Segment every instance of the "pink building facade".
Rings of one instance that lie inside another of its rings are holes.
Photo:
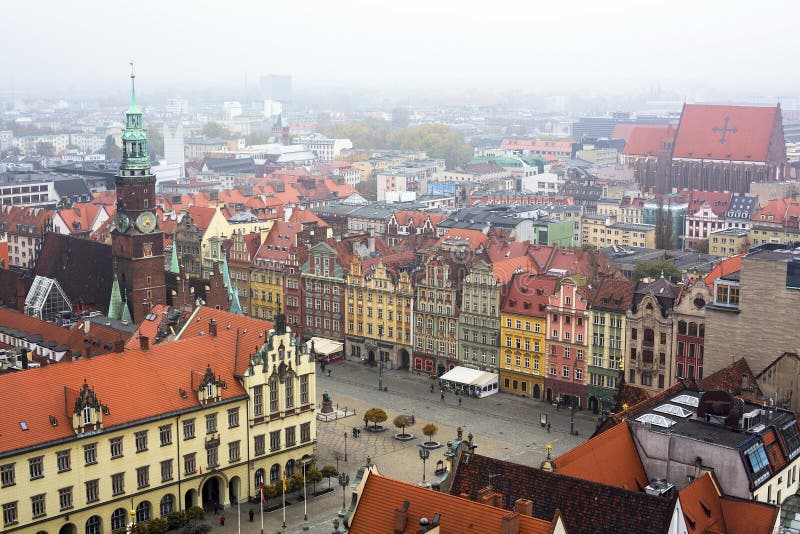
[[[554,295],[550,296],[547,308],[547,375],[545,379],[545,394],[547,399],[557,403],[559,399],[564,406],[586,407],[586,379],[587,375],[586,360],[588,352],[588,341],[587,337],[589,290],[578,277],[569,277],[561,280],[560,285]]]

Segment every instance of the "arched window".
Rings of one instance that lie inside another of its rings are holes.
[[[101,518],[95,515],[90,517],[87,521],[85,525],[85,534],[100,534],[101,530]]]
[[[146,522],[150,521],[151,517],[151,506],[149,501],[143,501],[137,506],[136,511],[136,522],[139,523]]]
[[[279,481],[280,477],[280,473],[281,469],[279,464],[273,464],[270,470],[270,483],[273,484]]]
[[[259,468],[255,473],[255,487],[258,488],[262,486],[265,482],[265,473],[264,469]]]
[[[295,468],[295,464],[294,460],[290,460],[288,461],[287,461],[285,469],[287,477],[291,477],[294,473]]]
[[[678,334],[683,335],[685,335],[687,331],[687,323],[684,321],[679,321],[678,324]]]
[[[161,499],[160,504],[160,516],[165,517],[172,513],[175,509],[175,497],[171,494],[167,494]]]
[[[699,326],[699,331],[698,335],[700,338],[704,338],[705,336],[705,327],[704,323],[700,323]]]
[[[690,322],[688,326],[688,332],[689,336],[697,337],[697,323],[693,322]]]
[[[121,508],[117,508],[111,515],[111,530],[113,531],[126,528],[126,521],[127,513],[125,509]]]

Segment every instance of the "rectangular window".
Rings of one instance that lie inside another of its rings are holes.
[[[292,376],[286,377],[285,388],[285,402],[287,411],[294,408],[294,381]]]
[[[206,433],[209,434],[217,432],[217,414],[215,413],[205,415],[206,429]]]
[[[59,473],[71,470],[70,450],[65,451],[61,451],[57,452],[57,465]]]
[[[42,517],[46,515],[46,509],[45,494],[35,495],[36,496],[31,497],[32,511],[32,517],[35,518]]]
[[[172,443],[171,430],[171,425],[167,425],[159,427],[160,442],[163,447]]]
[[[228,443],[229,449],[229,462],[236,462],[240,460],[240,441],[236,441]]]
[[[183,420],[183,434],[185,440],[191,439],[195,437],[195,419]]]
[[[86,493],[86,499],[87,503],[99,501],[99,479],[91,480],[85,483]]]
[[[564,378],[568,378],[570,377],[570,373],[569,366],[562,366],[562,377]]]
[[[300,440],[301,438],[301,443],[305,443],[311,441],[311,433],[310,422],[300,424],[301,435]]]
[[[73,508],[73,500],[72,487],[65,488],[58,489],[59,497],[60,511],[68,510]]]
[[[141,431],[135,433],[135,438],[136,452],[142,452],[147,450],[147,431]]]
[[[277,380],[270,382],[270,413],[273,414],[278,412],[278,389]]]
[[[149,486],[149,466],[144,466],[136,469],[137,477],[137,487],[141,489]]]
[[[119,473],[111,475],[112,483],[112,496],[116,496],[125,492],[124,477],[124,473]]]
[[[295,445],[296,439],[295,434],[296,430],[294,426],[290,426],[285,428],[285,439],[286,447],[291,447]]]
[[[161,474],[161,478],[162,482],[169,481],[173,479],[173,461],[172,459],[160,462]]]
[[[43,457],[39,455],[38,457],[30,458],[29,461],[30,479],[32,480],[37,479],[43,477]]]
[[[18,521],[17,502],[10,503],[2,504],[3,512],[3,517],[4,525],[8,526],[16,524]]]
[[[258,385],[253,388],[254,416],[258,417],[263,415],[264,404],[263,403],[263,385]]]
[[[91,465],[97,463],[97,443],[92,444],[84,445],[84,459],[86,465]]]
[[[229,428],[239,427],[239,408],[228,409],[228,424]]]
[[[309,402],[309,379],[308,375],[301,375],[300,378],[300,397],[301,405],[307,405]]]
[[[188,475],[196,473],[196,453],[192,453],[184,455],[184,473]]]
[[[261,455],[265,454],[265,437],[262,433],[262,435],[256,435],[254,438],[254,447],[256,455]]]
[[[11,463],[0,466],[0,479],[2,483],[2,487],[10,486],[15,485],[15,464]]]
[[[219,466],[218,451],[218,447],[211,447],[206,449],[207,457],[207,464],[208,468],[213,468]]]
[[[277,431],[273,431],[269,433],[270,439],[270,451],[276,451],[280,449],[280,435],[281,433],[278,429]]]

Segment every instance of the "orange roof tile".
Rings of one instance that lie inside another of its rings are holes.
[[[726,534],[771,534],[775,530],[780,511],[778,507],[755,501],[749,501],[729,496],[724,496],[721,501],[722,510],[728,530]]]
[[[222,390],[222,399],[229,399],[247,395],[233,375],[233,356],[236,333],[223,331],[216,337],[196,337],[173,343],[151,346],[149,351],[133,350],[43,367],[22,372],[0,375],[0,386],[5,391],[15,391],[14,396],[5,396],[6,402],[3,411],[10,415],[16,406],[26,406],[24,413],[0,418],[0,454],[52,441],[75,437],[71,419],[65,412],[65,393],[69,399],[68,391],[81,389],[85,379],[103,405],[109,408],[103,419],[105,430],[165,413],[200,407],[198,397],[193,393],[208,365],[228,386]],[[131,402],[131,388],[134,384],[139,388],[146,388],[147,394],[136,396],[136,402]],[[181,388],[190,393],[184,397],[180,395]],[[22,429],[20,421],[25,421],[27,430]],[[50,416],[55,417],[56,425],[51,424]]]
[[[554,460],[558,473],[634,491],[641,491],[648,485],[648,479],[628,426],[627,424],[620,424],[607,431],[594,437],[564,454]]]
[[[448,494],[387,478],[374,472],[369,472],[362,493],[350,523],[349,534],[415,534],[419,531],[420,519],[424,517],[432,521],[435,514],[440,514],[439,529],[440,534],[501,534],[503,518],[508,515],[509,511]],[[529,516],[519,515],[519,534],[551,534],[551,522]],[[395,510],[402,508],[404,501],[409,503],[405,529],[398,533],[395,529]]]
[[[661,151],[668,150],[668,144],[674,140],[675,136],[675,128],[671,125],[664,126],[643,125],[634,127],[621,154],[630,155],[656,155]]]
[[[685,104],[683,109],[674,144],[673,157],[678,158],[708,159],[746,161],[767,161],[768,151],[776,122],[780,120],[777,106],[767,107],[747,106]],[[722,128],[728,129],[723,133]]]
[[[297,245],[297,233],[302,230],[301,224],[281,221],[275,221],[270,230],[268,235],[264,241],[260,246],[254,256],[254,266],[258,266],[258,260],[268,260],[276,262],[281,262],[285,261],[288,255],[290,248]]]
[[[703,533],[712,529],[716,532],[725,533],[727,532],[723,511],[720,499],[721,492],[711,474],[707,473],[704,476],[697,478],[679,492],[679,498],[686,522],[691,532]]]
[[[741,269],[741,255],[736,255],[722,260],[715,265],[712,269],[703,279],[705,283],[709,288],[713,288],[715,280],[723,276],[740,271]]]
[[[170,306],[158,304],[152,308],[147,316],[154,315],[156,319],[150,320],[146,318],[141,322],[136,330],[126,343],[125,348],[130,349],[138,348],[140,345],[140,337],[145,335],[149,340],[150,344],[154,344],[159,330],[159,326],[162,319],[170,309]]]
[[[58,216],[62,219],[67,228],[70,233],[74,233],[80,231],[86,231],[90,229],[102,208],[100,204],[94,204],[74,203],[71,208],[62,209],[57,212]]]
[[[493,273],[495,279],[501,284],[505,284],[511,281],[512,277],[518,273],[532,273],[537,274],[538,270],[536,265],[532,258],[528,256],[523,256],[519,257],[505,259],[492,263]]]
[[[263,345],[267,338],[267,333],[275,327],[273,322],[232,313],[205,306],[197,307],[176,338],[182,340],[199,337],[207,338],[209,323],[211,319],[216,320],[220,337],[223,332],[229,332],[235,335],[235,344],[232,345],[231,368],[237,376],[242,376],[249,363],[249,357]]]
[[[468,241],[471,250],[477,250],[481,248],[485,248],[488,243],[488,237],[480,231],[476,230],[460,229],[449,229],[446,234],[441,237],[437,243],[437,246],[441,247],[448,240]]]
[[[546,317],[546,308],[549,296],[555,292],[558,282],[558,278],[553,276],[538,276],[532,273],[519,273],[514,275],[502,306],[502,312],[520,314],[535,317]]]
[[[288,222],[295,223],[317,223],[318,226],[322,228],[326,228],[330,226],[314,214],[311,210],[305,209],[294,209],[291,214]]]

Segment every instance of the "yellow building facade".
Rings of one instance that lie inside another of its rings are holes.
[[[123,353],[66,363],[0,376],[0,384],[19,394],[3,397],[5,412],[19,415],[0,420],[0,452],[2,531],[60,534],[109,533],[195,506],[233,506],[257,495],[260,482],[271,484],[313,458],[316,439],[314,361],[305,347],[298,346],[291,332],[278,325],[261,348],[249,358],[236,358],[237,343],[242,343],[239,354],[248,354],[235,329],[225,328],[231,314],[214,310],[214,320],[192,326],[190,321],[175,341],[151,345],[143,335],[140,348]],[[210,312],[208,308],[197,308],[196,319]],[[30,406],[22,413],[14,408],[22,405]]]
[[[283,312],[284,292],[284,264],[273,260],[264,260],[256,258],[253,263],[250,275],[250,316],[262,319],[272,320],[279,314]]]
[[[500,387],[502,391],[539,399],[543,397],[546,369],[546,299],[554,290],[558,279],[548,276],[539,276],[529,273],[519,273],[514,276],[501,311],[500,348]]]
[[[581,219],[581,244],[602,248],[614,246],[633,247],[655,248],[655,226],[651,225],[620,223],[616,222],[616,217],[612,216],[592,215],[583,215]]]
[[[380,361],[394,368],[408,369],[412,352],[411,329],[411,317],[414,294],[408,274],[404,272],[397,274],[390,272],[382,261],[369,260],[364,266],[360,257],[354,254],[347,277],[345,302],[346,310],[345,348],[346,354],[353,358],[359,358],[372,363]]]

